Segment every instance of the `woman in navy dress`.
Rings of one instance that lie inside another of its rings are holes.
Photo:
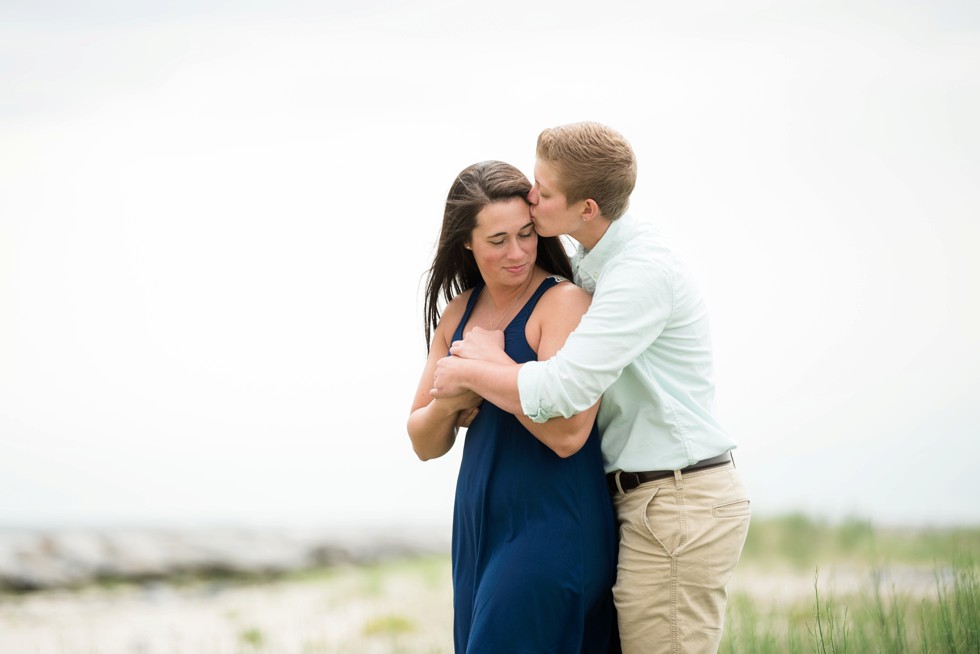
[[[618,541],[615,519],[604,476],[595,417],[597,406],[570,419],[553,419],[541,425],[507,412],[471,393],[449,398],[431,398],[436,361],[448,355],[451,344],[480,329],[503,344],[509,361],[524,362],[553,356],[589,306],[589,295],[563,278],[572,276],[566,254],[559,241],[536,236],[525,197],[532,186],[520,170],[501,162],[491,161],[469,166],[458,175],[448,195],[439,244],[430,270],[425,303],[425,329],[429,352],[407,427],[415,450],[422,461],[444,455],[454,444],[459,426],[468,424],[456,492],[453,527],[454,642],[457,654],[619,652],[619,643],[611,591],[615,579]],[[441,298],[449,302],[440,318],[438,307]]]

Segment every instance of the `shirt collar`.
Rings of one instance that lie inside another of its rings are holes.
[[[618,219],[612,221],[605,233],[590,251],[580,244],[573,258],[573,264],[575,271],[575,283],[592,294],[606,265],[628,240],[636,225],[636,219],[627,213]]]

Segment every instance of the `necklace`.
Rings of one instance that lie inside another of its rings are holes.
[[[488,293],[488,304],[490,331],[494,331],[495,329],[509,312],[524,295],[530,286],[534,276],[534,271],[532,270],[527,283],[518,296],[506,307],[501,315],[500,320],[499,319],[495,325],[493,318],[493,307],[494,303],[492,298],[492,294]]]

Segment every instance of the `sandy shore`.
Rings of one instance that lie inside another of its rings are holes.
[[[0,653],[9,654],[216,654],[244,652],[334,653],[451,652],[451,585],[447,563],[440,559],[436,564],[397,566],[383,572],[350,567],[334,571],[320,578],[247,584],[199,583],[179,587],[163,584],[88,589],[79,591],[50,591],[0,598]]]
[[[179,586],[160,583],[0,596],[0,653],[9,654],[219,654],[239,652],[389,654],[393,652],[434,654],[451,652],[452,599],[449,557],[441,556],[369,567],[345,566],[302,578],[263,583],[197,583]],[[814,573],[742,566],[730,586],[731,594],[745,593],[762,603],[813,602]],[[842,596],[869,588],[871,571],[862,567],[821,570],[819,581],[821,593]],[[911,594],[932,595],[935,591],[935,580],[930,571],[902,569],[888,572],[880,581],[885,592],[895,584]]]

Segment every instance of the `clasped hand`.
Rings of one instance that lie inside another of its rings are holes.
[[[454,341],[450,348],[450,354],[466,359],[484,361],[512,362],[504,351],[505,343],[504,331],[498,330],[492,331],[476,326],[471,329],[461,341]]]
[[[479,327],[473,327],[462,340],[452,342],[449,352],[452,356],[444,357],[437,362],[431,392],[432,396],[438,398],[448,398],[467,392],[466,376],[471,370],[471,361],[489,361],[512,362],[504,350],[504,333],[498,330],[492,331]]]

